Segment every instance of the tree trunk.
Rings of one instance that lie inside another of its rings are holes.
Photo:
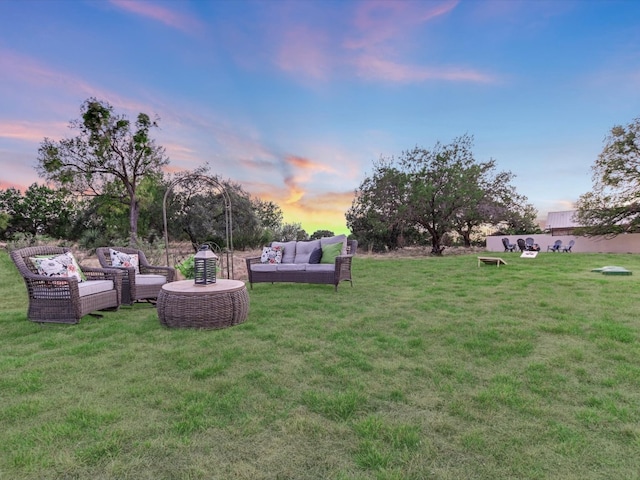
[[[130,210],[130,246],[135,247],[138,243],[138,226],[139,210],[139,206],[136,195],[134,194],[131,195]]]
[[[432,249],[431,253],[434,255],[442,255],[442,253],[445,247],[440,244],[441,240],[441,237],[436,233],[432,233],[432,238],[431,236],[432,244]]]

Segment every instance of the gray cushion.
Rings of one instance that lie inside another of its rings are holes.
[[[136,274],[135,277],[135,281],[137,285],[161,285],[166,283],[166,278],[164,275],[150,274]]]
[[[347,239],[346,235],[342,234],[337,236],[329,237],[325,237],[320,239],[321,244],[322,246],[330,244],[342,243],[342,248],[341,255],[345,255],[347,252]]]
[[[79,293],[80,297],[82,297],[98,293],[109,291],[114,289],[114,285],[113,281],[109,280],[94,280],[82,282],[78,284]]]
[[[307,273],[308,272],[324,272],[329,271],[331,272],[335,270],[335,264],[333,263],[331,264],[308,264],[306,268]]]
[[[311,254],[315,248],[320,248],[321,246],[320,240],[313,240],[311,241],[301,241],[297,242],[296,247],[296,254],[294,263],[298,264],[305,263],[309,263],[309,259]]]
[[[295,262],[296,248],[296,241],[291,241],[289,242],[272,242],[270,246],[282,246],[283,250],[283,256],[280,263],[288,263],[290,264]]]
[[[277,266],[277,271],[279,272],[296,271],[305,271],[307,264],[281,264]]]
[[[271,264],[253,263],[255,264],[251,264],[251,269],[252,271],[261,272],[275,272],[278,265],[279,264]]]

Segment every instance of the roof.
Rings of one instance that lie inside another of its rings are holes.
[[[574,221],[573,217],[576,212],[574,209],[569,211],[549,212],[547,218],[547,223],[546,228],[549,229],[572,228],[581,226],[575,221]]]

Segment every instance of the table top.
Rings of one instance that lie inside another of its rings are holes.
[[[239,290],[246,288],[245,283],[239,280],[217,279],[215,283],[204,285],[196,285],[193,280],[184,280],[167,283],[162,286],[162,290],[166,292],[172,293],[191,294],[196,295],[200,294],[207,295],[227,293]]]

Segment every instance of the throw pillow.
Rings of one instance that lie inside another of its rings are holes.
[[[314,249],[322,247],[321,246],[320,240],[316,239],[317,240],[305,241],[301,241],[297,242],[296,246],[296,250],[295,259],[294,263],[299,264],[309,264],[309,258]]]
[[[70,252],[67,252],[62,254],[53,256],[44,256],[30,257],[30,260],[34,265],[40,275],[44,275],[50,277],[76,277],[79,283],[87,279],[82,272],[75,258]]]
[[[137,254],[129,254],[115,250],[116,249],[109,249],[112,267],[134,267],[136,273],[140,273],[139,268],[139,258]]]
[[[335,258],[341,254],[342,250],[342,243],[335,243],[333,244],[327,244],[322,246],[322,254],[321,258],[320,263],[327,264],[331,264],[335,263]]]
[[[282,247],[282,258],[281,263],[295,263],[296,245],[297,241],[283,242],[275,242],[275,241],[271,243],[271,247],[275,247],[278,246]]]
[[[312,252],[309,258],[309,264],[319,264],[321,260],[322,256],[322,252],[323,253],[321,248],[317,248],[312,251]]]
[[[280,264],[282,259],[282,250],[283,250],[281,246],[274,246],[272,247],[264,247],[262,252],[261,259],[261,263],[272,264]]]
[[[347,254],[347,238],[345,234],[341,234],[331,237],[324,237],[320,239],[321,245],[323,246],[328,244],[341,243],[342,245],[342,250],[341,254]]]

